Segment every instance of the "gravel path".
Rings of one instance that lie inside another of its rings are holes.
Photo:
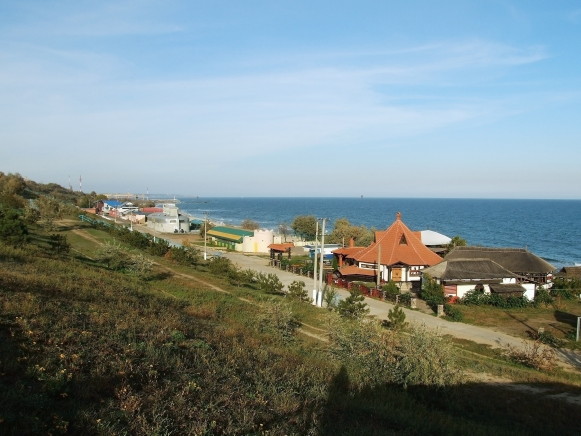
[[[521,338],[487,328],[458,322],[451,322],[419,311],[403,308],[406,315],[406,321],[425,325],[430,328],[438,329],[442,334],[473,341],[477,343],[504,348],[508,346],[521,348],[526,340]],[[307,285],[307,289],[313,289],[313,283],[311,279],[272,267],[268,263],[268,258],[238,253],[229,252],[222,254],[242,269],[250,269],[265,273],[276,273],[285,286],[296,280],[303,280]],[[388,312],[395,305],[384,301],[366,297],[365,301],[369,305],[370,315],[374,316],[381,320],[387,319]],[[560,354],[570,363],[581,367],[581,360],[576,353],[567,353],[572,355]],[[341,298],[348,296],[350,292],[341,288],[336,288]]]

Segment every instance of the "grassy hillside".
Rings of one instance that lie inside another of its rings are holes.
[[[138,251],[125,233],[90,227],[74,220],[60,223],[51,234],[39,227],[29,225],[30,241],[19,248],[0,242],[0,434],[227,434],[246,435],[367,434],[579,434],[579,406],[549,398],[547,393],[576,392],[577,378],[556,377],[474,355],[478,350],[458,354],[447,340],[420,331],[401,335],[371,324],[346,323],[305,303],[287,302],[284,297],[267,293],[226,263],[206,263],[195,257],[184,259],[179,251],[162,250],[147,243]],[[456,377],[467,368],[505,375],[524,374],[528,382],[546,393],[542,395]],[[297,322],[305,320],[319,328],[333,327],[330,343],[300,334]],[[144,253],[156,263],[152,268],[136,269],[126,261]],[[107,257],[103,247],[113,246],[120,258]],[[64,236],[67,244],[56,244],[53,234]]]

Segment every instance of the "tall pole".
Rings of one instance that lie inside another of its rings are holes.
[[[318,288],[317,273],[317,249],[318,227],[318,219],[316,222],[315,242],[314,246],[313,259],[313,281],[314,279],[313,288],[313,305],[317,305]]]
[[[207,260],[207,241],[206,243],[207,237],[207,212],[205,212],[204,217],[205,215],[204,224],[204,260]]]
[[[378,252],[377,267],[377,271],[376,288],[379,288],[381,283],[381,246],[378,241]]]
[[[325,226],[326,218],[323,218],[322,221],[321,240],[320,259],[320,263],[319,268],[320,266],[319,282],[318,297],[317,306],[322,307],[323,299],[324,285],[323,287],[324,276],[323,278],[324,273],[323,269],[324,265],[324,248]]]

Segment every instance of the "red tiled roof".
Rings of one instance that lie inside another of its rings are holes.
[[[294,243],[290,242],[292,243],[282,243],[278,244],[274,243],[269,245],[268,248],[272,249],[272,250],[285,252],[286,251],[293,247],[294,247]]]
[[[370,269],[365,269],[358,267],[354,265],[349,265],[340,269],[339,272],[343,275],[355,275],[370,276],[374,277],[376,274],[376,270]]]
[[[358,262],[376,263],[380,254],[381,258],[381,265],[387,265],[403,264],[410,265],[425,265],[429,266],[434,265],[442,261],[442,258],[425,246],[421,241],[420,232],[412,232],[401,220],[401,214],[398,213],[393,224],[385,230],[376,232],[376,242],[354,254],[348,256]]]
[[[353,255],[360,251],[364,249],[366,247],[344,247],[332,251],[333,254],[343,255],[350,256],[348,255]]]

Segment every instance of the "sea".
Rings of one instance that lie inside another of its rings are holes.
[[[235,226],[247,219],[255,221],[263,228],[276,230],[282,223],[290,226],[296,216],[307,215],[328,219],[327,230],[332,230],[333,223],[340,218],[346,218],[354,225],[361,225],[383,231],[393,223],[397,212],[401,213],[403,222],[412,230],[432,230],[450,237],[459,236],[466,240],[468,244],[477,246],[525,248],[559,268],[566,266],[581,265],[581,200],[474,199],[370,198],[365,197],[337,198],[298,198],[226,197],[206,198],[196,197],[192,198],[179,198],[179,207],[181,211],[202,219],[207,216],[210,221]]]

